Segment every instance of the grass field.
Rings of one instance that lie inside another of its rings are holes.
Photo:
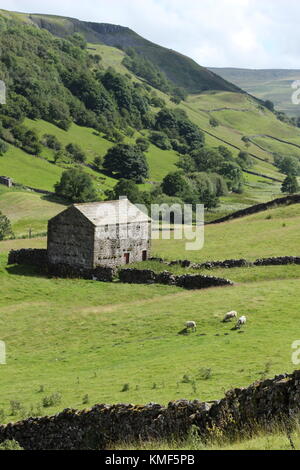
[[[166,403],[172,399],[185,398],[206,400],[222,397],[225,390],[235,386],[245,386],[257,379],[294,369],[291,359],[291,343],[299,337],[296,328],[299,306],[300,266],[285,266],[209,271],[205,273],[229,277],[235,282],[235,287],[215,288],[199,291],[186,291],[172,286],[108,284],[82,280],[50,279],[38,273],[34,268],[6,267],[7,251],[12,248],[34,246],[45,246],[45,239],[0,242],[0,304],[1,339],[7,344],[7,365],[0,367],[0,409],[4,410],[4,422],[15,420],[30,414],[49,414],[66,407],[84,408],[83,397],[88,395],[90,405],[99,402],[124,402],[145,403],[151,401]],[[300,217],[300,205],[279,208],[228,223],[206,227],[206,244],[201,252],[185,252],[183,242],[176,240],[154,241],[154,253],[170,259],[183,257],[194,260],[220,259],[243,256],[252,259],[260,256],[298,254],[298,229]],[[222,315],[231,308],[247,316],[248,322],[243,334],[231,330],[232,324],[221,324]],[[177,335],[189,318],[198,322],[198,332],[187,336]],[[61,402],[50,408],[40,406],[44,397],[61,392]],[[211,369],[211,378],[204,380],[200,377],[202,369]],[[11,415],[11,401],[20,402],[19,409]],[[157,270],[164,267],[157,264],[150,266]]]
[[[26,191],[19,191],[15,190],[11,191],[4,191],[0,189],[0,211],[6,215],[10,219],[14,234],[18,236],[28,235],[30,229],[31,229],[32,235],[46,232],[48,220],[63,210],[65,206],[61,203],[52,198],[35,193]]]
[[[240,439],[234,442],[219,442],[203,443],[200,439],[193,435],[185,440],[181,441],[172,441],[168,442],[158,441],[134,443],[130,445],[123,443],[112,447],[115,450],[196,450],[204,451],[237,450],[251,451],[260,450],[266,451],[275,450],[292,450],[291,442],[285,432],[275,431],[272,433],[260,432],[259,431],[255,437]],[[299,429],[290,434],[295,450],[300,450],[300,434]]]

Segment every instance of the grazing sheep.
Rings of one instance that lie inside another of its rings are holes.
[[[237,318],[237,312],[235,311],[229,311],[231,312],[226,313],[223,319],[223,322],[227,322],[234,318]]]
[[[238,320],[236,327],[236,328],[240,329],[238,328],[241,328],[241,326],[246,324],[247,318],[246,320],[246,316],[241,316]]]
[[[187,321],[185,325],[187,330],[189,329],[193,329],[191,330],[196,331],[197,326],[195,321]]]

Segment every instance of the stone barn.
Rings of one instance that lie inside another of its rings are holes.
[[[10,188],[13,186],[13,180],[9,177],[4,176],[0,176],[0,184],[2,184]]]
[[[50,220],[48,224],[48,260],[51,265],[62,264],[80,268],[93,269],[99,266],[108,266],[112,267],[146,260],[149,255],[151,244],[151,219],[127,199],[123,198],[119,200],[93,203],[74,204]]]

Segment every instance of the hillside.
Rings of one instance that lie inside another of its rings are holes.
[[[206,213],[206,221],[221,217],[254,204],[267,201],[281,195],[280,186],[285,176],[274,164],[274,154],[278,154],[300,157],[300,133],[298,128],[282,121],[248,94],[229,91],[213,90],[190,94],[179,102],[174,102],[172,94],[156,88],[125,66],[124,59],[129,57],[124,50],[95,42],[96,38],[88,37],[94,43],[83,45],[79,37],[69,35],[70,42],[58,38],[51,33],[33,26],[29,16],[2,11],[2,18],[11,21],[12,31],[2,30],[3,44],[10,44],[9,57],[3,56],[2,78],[9,76],[9,93],[17,92],[18,98],[11,94],[11,106],[1,108],[10,118],[4,120],[9,132],[5,131],[3,135],[9,146],[8,151],[0,159],[0,173],[11,177],[20,185],[54,192],[54,186],[66,169],[79,166],[68,158],[54,163],[55,151],[44,144],[44,135],[52,135],[62,149],[71,143],[81,146],[85,154],[85,163],[81,167],[92,177],[99,198],[104,199],[106,190],[112,190],[117,181],[114,175],[110,175],[102,169],[95,169],[93,162],[96,157],[103,158],[109,149],[118,143],[109,135],[114,128],[123,142],[133,146],[139,138],[150,140],[151,133],[157,130],[153,121],[164,108],[176,113],[184,112],[186,125],[196,133],[203,132],[206,146],[216,149],[222,146],[230,151],[235,162],[240,151],[246,151],[253,159],[253,166],[243,172],[244,184],[244,193],[230,192],[220,197],[220,205]],[[178,170],[177,165],[184,156],[177,150],[178,142],[174,141],[166,150],[150,142],[145,154],[149,168],[149,173],[143,184],[139,184],[140,191],[149,193],[158,186],[167,174]],[[11,118],[17,115],[22,126],[21,133],[28,129],[40,151],[37,159],[34,150],[19,140],[20,129],[13,130],[17,123]],[[67,22],[70,35],[78,21],[51,17],[51,22],[57,26],[53,32],[62,36]],[[26,218],[12,219],[16,235],[21,236],[29,232]],[[34,234],[46,231],[46,219],[34,224]],[[31,79],[20,85],[16,79],[21,72]],[[36,94],[27,83],[34,83],[39,90],[39,101]],[[111,36],[107,29],[99,27],[109,43]],[[169,139],[173,138],[169,128],[163,130]],[[186,146],[185,137],[174,134]],[[20,196],[24,193],[24,188],[18,186]],[[213,117],[217,122],[217,126],[210,125]],[[44,24],[39,14],[40,27]],[[51,61],[54,56],[56,63],[54,67]],[[109,88],[113,79],[115,88]],[[212,80],[211,87],[218,86]],[[68,74],[72,69],[73,79]],[[54,204],[53,211],[59,209]]]
[[[189,92],[194,93],[198,93],[204,90],[241,91],[234,85],[228,82],[207,69],[199,65],[191,59],[172,50],[162,47],[143,38],[129,28],[117,25],[81,21],[76,19],[57,16],[34,14],[14,13],[13,16],[22,20],[30,24],[34,24],[49,31],[53,34],[65,38],[75,33],[82,33],[89,43],[96,44],[101,43],[109,46],[126,48],[132,47],[138,52],[153,62],[165,73],[168,78],[178,86],[185,88]],[[11,15],[11,13],[5,13]]]
[[[300,117],[300,107],[293,104],[291,100],[293,90],[291,86],[293,82],[300,79],[300,70],[276,69],[257,70],[251,69],[225,68],[210,68],[211,71],[217,74],[251,94],[263,100],[271,100],[275,105],[277,110],[285,112],[288,115],[292,117]]]

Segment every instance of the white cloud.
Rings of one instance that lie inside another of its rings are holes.
[[[152,41],[183,53],[193,58],[203,66],[230,66],[254,68],[300,68],[299,57],[300,30],[297,25],[300,14],[300,4],[298,0],[211,0],[100,0],[70,1],[46,0],[42,3],[36,0],[2,0],[1,7],[10,10],[29,12],[47,13],[74,17],[84,20],[120,24],[131,28],[144,37]]]

